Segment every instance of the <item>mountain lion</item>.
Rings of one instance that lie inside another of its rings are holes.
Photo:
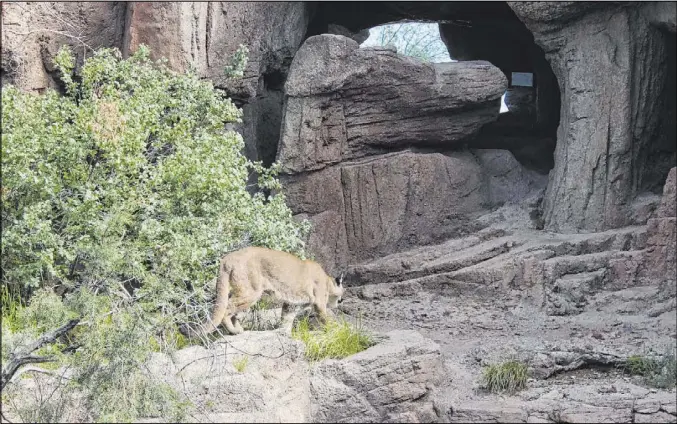
[[[282,309],[282,322],[283,326],[292,324],[295,316],[294,305],[312,306],[321,322],[327,322],[327,307],[335,308],[342,300],[344,289],[340,278],[337,284],[335,279],[326,274],[320,264],[310,260],[302,260],[289,253],[258,247],[248,247],[227,254],[221,260],[216,287],[216,301],[209,320],[196,330],[189,329],[186,325],[180,327],[182,334],[192,337],[209,334],[217,329],[219,323],[223,323],[230,334],[239,334],[244,331],[236,314],[246,311],[266,293],[283,302]]]

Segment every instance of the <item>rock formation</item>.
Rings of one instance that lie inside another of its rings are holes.
[[[664,187],[662,200],[655,217],[648,220],[647,225],[647,256],[644,266],[649,277],[659,280],[673,279],[677,273],[677,251],[676,247],[677,231],[677,215],[676,210],[677,206],[677,168],[672,168],[670,172]]]
[[[204,376],[200,364],[185,368],[215,394],[265,392],[257,402],[251,397],[206,413],[202,420],[336,420],[482,422],[677,421],[673,391],[646,388],[646,381],[623,373],[622,366],[629,356],[654,354],[674,348],[677,271],[676,186],[676,11],[674,2],[361,2],[199,3],[2,3],[2,80],[36,92],[58,86],[51,60],[61,44],[71,44],[80,62],[90,47],[117,47],[127,54],[143,43],[178,71],[191,66],[244,106],[243,133],[249,158],[281,162],[284,191],[295,215],[313,222],[308,249],[330,272],[346,269],[349,289],[341,310],[388,337],[379,345],[344,361],[327,361],[311,369],[300,359],[300,346],[286,338],[278,344],[290,355],[284,359],[257,359],[257,370],[245,377],[231,370],[232,352],[219,360],[229,379]],[[398,55],[389,48],[358,48],[369,27],[403,19],[441,21],[440,33],[456,63],[428,64]],[[529,388],[520,394],[500,396],[483,391],[477,384],[483,366],[514,357],[530,366]],[[226,79],[222,68],[240,43],[249,45],[250,59],[243,80]],[[228,339],[242,348],[271,349],[273,332]],[[533,87],[515,87],[512,72],[532,73]],[[189,388],[204,405],[210,397],[195,384]],[[178,362],[184,366],[190,356],[210,353],[193,347]],[[499,99],[505,92],[510,111],[499,116]],[[295,383],[290,391],[279,389],[287,376]],[[159,369],[178,369],[158,357]]]
[[[485,62],[426,64],[396,54],[386,49],[359,49],[356,42],[341,36],[323,35],[308,38],[294,58],[285,88],[285,110],[278,155],[284,174],[285,191],[295,213],[310,217],[315,229],[310,247],[329,268],[402,250],[408,247],[428,244],[480,228],[473,221],[481,212],[510,200],[518,200],[544,181],[537,174],[523,169],[507,151],[465,151],[461,149],[484,125],[496,119],[500,95],[505,89],[505,78],[498,69]]]
[[[440,415],[434,403],[432,394],[437,385],[444,380],[446,373],[438,345],[414,331],[394,331],[386,334],[384,340],[374,347],[341,361],[333,360],[322,361],[313,371],[310,382],[311,396],[314,401],[311,406],[312,421],[319,422],[437,422]]]
[[[627,225],[629,220],[628,208],[635,196],[648,186],[659,183],[651,173],[656,171],[662,180],[675,160],[674,111],[675,107],[674,26],[675,4],[662,6],[664,10],[660,13],[653,4],[644,14],[641,6],[629,3],[556,3],[517,2],[509,4],[534,35],[536,43],[543,48],[558,80],[562,94],[562,110],[555,154],[555,166],[551,174],[544,203],[545,228],[560,232],[595,231]],[[661,163],[651,159],[656,150],[664,150]]]
[[[91,48],[116,47],[126,55],[142,44],[150,46],[153,58],[165,57],[172,69],[183,71],[192,65],[202,77],[211,79],[215,86],[226,90],[235,101],[244,106],[243,136],[247,141],[247,156],[271,164],[275,156],[282,109],[282,88],[288,67],[303,38],[309,19],[309,8],[301,2],[258,3],[254,2],[102,2],[98,3],[80,2],[61,4],[17,3],[3,4],[2,83],[12,82],[27,90],[38,91],[58,87],[51,61],[62,44],[72,45],[80,62],[84,54],[91,54]],[[245,44],[251,53],[242,79],[228,79],[223,70],[240,44]]]
[[[65,44],[70,45],[80,64],[84,55],[91,55],[91,49],[102,47],[116,47],[122,50],[123,44],[126,5],[121,2],[74,2],[57,5],[48,3],[17,2],[2,4],[2,59],[0,75],[3,84],[11,82],[28,91],[43,92],[48,88],[56,88],[58,85],[52,60],[61,46]]]

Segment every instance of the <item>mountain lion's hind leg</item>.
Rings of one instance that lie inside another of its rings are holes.
[[[294,305],[284,302],[282,306],[280,329],[284,330],[287,333],[291,333],[293,326],[294,319],[296,318],[296,311]]]

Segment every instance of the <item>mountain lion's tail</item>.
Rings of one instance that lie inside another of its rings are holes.
[[[221,322],[223,322],[230,334],[237,334],[237,331],[234,327],[230,319],[223,320],[227,311],[229,296],[231,269],[227,270],[223,264],[220,264],[219,274],[216,285],[216,300],[210,318],[196,330],[188,329],[185,327],[181,328],[183,333],[191,337],[195,337],[203,335],[207,335],[215,331]]]

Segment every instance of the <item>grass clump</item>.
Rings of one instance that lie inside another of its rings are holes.
[[[292,338],[300,340],[305,344],[306,350],[305,354],[308,359],[312,361],[317,361],[328,358],[341,359],[365,350],[374,344],[374,338],[363,329],[360,324],[353,325],[343,318],[334,320],[329,320],[317,330],[313,330],[310,324],[309,318],[305,317],[299,321],[292,331]]]
[[[655,359],[640,355],[633,355],[627,358],[623,366],[624,370],[628,373],[634,375],[648,376],[654,373],[658,370],[659,366],[659,361]]]
[[[493,364],[484,368],[482,375],[481,382],[484,387],[491,392],[498,393],[512,393],[526,388],[526,384],[528,375],[528,369],[526,365],[520,362],[514,360],[510,360],[499,364]]]
[[[652,387],[664,389],[675,387],[677,384],[677,359],[674,351],[661,357],[653,357],[642,355],[633,355],[627,358],[622,366],[624,372],[633,375],[637,375],[643,377],[646,384]]]

